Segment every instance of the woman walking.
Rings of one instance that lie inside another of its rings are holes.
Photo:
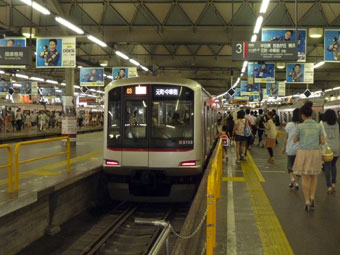
[[[312,119],[312,115],[313,111],[312,108],[313,102],[308,101],[301,107],[300,111],[303,122],[297,126],[296,134],[294,138],[294,143],[299,142],[299,148],[297,151],[296,157],[293,168],[294,174],[302,176],[302,186],[304,195],[305,203],[305,210],[308,211],[312,208],[314,209],[315,205],[315,195],[317,184],[317,175],[320,174],[322,165],[322,157],[320,148],[320,144],[325,144],[325,138],[322,131],[321,125]]]
[[[339,126],[337,122],[337,117],[334,111],[335,110],[327,109],[323,117],[323,121],[321,123],[323,126],[325,133],[326,143],[331,149],[333,153],[333,160],[329,162],[324,162],[325,175],[326,179],[327,191],[328,194],[332,194],[336,189],[336,182],[337,170],[336,165],[339,155]]]
[[[298,181],[300,177],[299,175],[295,176],[293,172],[293,167],[296,156],[296,153],[298,149],[299,144],[298,143],[294,143],[293,139],[294,139],[296,133],[297,125],[301,122],[300,115],[300,110],[301,109],[297,108],[293,111],[293,114],[292,121],[287,123],[286,128],[285,126],[286,135],[284,139],[284,141],[282,149],[282,154],[286,153],[287,157],[287,166],[288,172],[290,179],[289,187],[291,188],[295,188],[297,190],[299,189],[299,185]]]
[[[245,112],[242,110],[241,110],[237,112],[237,119],[234,124],[233,137],[235,138],[236,148],[236,153],[237,163],[239,163],[241,158],[243,160],[244,158],[246,146],[245,127],[245,123],[246,121],[244,117],[245,117]]]
[[[274,164],[275,160],[274,159],[273,148],[274,148],[276,144],[276,140],[277,132],[276,127],[273,121],[274,115],[274,113],[273,112],[269,112],[268,111],[267,116],[268,121],[263,125],[265,125],[266,135],[267,133],[266,145],[269,155],[268,163]]]

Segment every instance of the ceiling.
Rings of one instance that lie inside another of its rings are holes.
[[[77,37],[77,61],[78,65],[86,66],[97,65],[99,60],[104,59],[109,60],[109,66],[131,66],[129,62],[123,60],[114,54],[114,48],[122,51],[159,75],[180,76],[197,80],[210,92],[216,95],[224,92],[231,86],[232,76],[234,80],[239,76],[242,63],[231,61],[231,40],[250,40],[255,22],[261,5],[261,0],[137,0],[36,0],[55,14],[61,16],[77,25],[87,32],[105,41],[110,47],[102,48],[88,41],[86,37]],[[298,0],[297,11],[294,0],[272,0],[264,18],[263,27],[294,27],[296,18],[298,27],[315,27],[340,28],[340,0]],[[40,14],[18,0],[0,0],[0,19],[1,33],[12,34],[20,34],[21,27],[31,25],[36,28],[38,36],[75,35],[72,31],[66,29],[55,22],[53,15],[45,16]],[[339,86],[340,74],[340,63],[328,63],[316,70],[315,79],[315,84],[309,86],[312,90]],[[308,38],[307,57],[307,62],[320,62],[323,58],[323,39],[314,39]],[[42,76],[53,76],[61,82],[64,77],[64,71],[59,69],[38,70]],[[288,90],[292,93],[305,90],[306,85],[288,85]],[[277,80],[284,80],[285,72],[277,70]],[[25,73],[37,71],[32,68]]]

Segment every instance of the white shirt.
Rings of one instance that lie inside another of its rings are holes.
[[[297,150],[299,146],[299,143],[294,143],[293,140],[296,133],[297,125],[296,123],[292,122],[288,122],[285,128],[286,131],[288,135],[287,143],[286,144],[286,154],[291,156],[296,155]]]

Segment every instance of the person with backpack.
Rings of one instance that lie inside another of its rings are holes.
[[[257,119],[258,127],[257,126],[258,140],[258,146],[264,148],[263,137],[263,136],[265,129],[264,123],[266,122],[265,117],[263,111],[263,109],[259,109],[259,115]]]
[[[273,149],[275,146],[276,139],[277,133],[276,127],[273,121],[274,115],[274,113],[272,112],[268,112],[267,115],[268,120],[265,124],[264,123],[267,136],[266,145],[269,155],[268,163],[274,164],[274,158]]]

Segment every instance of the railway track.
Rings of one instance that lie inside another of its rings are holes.
[[[188,206],[166,204],[162,205],[156,204],[137,204],[123,203],[109,213],[105,215],[90,229],[85,233],[66,250],[61,255],[147,255],[152,248],[155,242],[161,233],[162,227],[152,225],[136,224],[134,219],[139,218],[157,220],[174,221],[174,225],[175,229],[179,230],[182,222],[184,222]]]

